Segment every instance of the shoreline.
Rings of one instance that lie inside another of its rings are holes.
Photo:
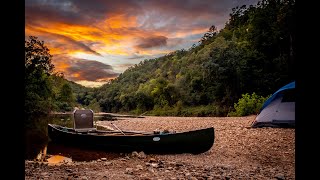
[[[111,121],[98,121],[100,125],[110,126],[112,122],[118,127],[123,130],[149,131],[157,129],[164,129],[175,130],[176,132],[202,128],[213,126],[215,129],[215,141],[211,149],[204,153],[198,155],[186,154],[169,154],[165,155],[147,154],[141,158],[130,154],[114,159],[102,158],[87,162],[80,162],[74,161],[58,165],[51,166],[44,163],[41,165],[34,165],[42,163],[31,161],[26,161],[26,179],[54,179],[65,178],[80,179],[86,177],[89,179],[192,179],[192,177],[199,179],[289,179],[295,179],[295,129],[277,128],[248,128],[255,116],[239,117],[162,117],[146,116],[143,118],[124,118],[120,120]]]

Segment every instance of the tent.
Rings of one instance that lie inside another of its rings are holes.
[[[277,90],[272,96],[265,101],[263,105],[251,126],[252,127],[295,127],[295,101],[296,97],[295,90],[295,81],[293,81]]]

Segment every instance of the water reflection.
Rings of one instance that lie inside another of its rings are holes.
[[[62,163],[72,162],[72,159],[64,156],[58,155],[55,155],[51,156],[51,157],[47,159],[47,162],[51,165]]]
[[[90,161],[99,159],[103,158],[107,158],[108,160],[117,158],[122,157],[125,155],[122,153],[107,152],[100,150],[89,149],[81,148],[60,144],[49,142],[47,148],[47,154],[52,155],[59,155],[70,158],[73,161]]]
[[[118,153],[113,153],[96,150],[79,148],[57,144],[51,142],[48,136],[47,131],[47,125],[48,123],[61,125],[66,127],[73,128],[73,119],[72,114],[53,114],[46,118],[39,118],[33,122],[37,124],[37,128],[32,128],[26,129],[25,139],[26,143],[25,159],[31,160],[46,161],[48,160],[48,157],[56,157],[50,161],[56,162],[66,160],[63,158],[69,158],[73,161],[89,161],[96,160],[102,158],[112,159],[123,156],[122,154]],[[119,120],[119,117],[114,116],[109,114],[105,114],[101,115],[94,115],[94,124],[98,121],[108,121]],[[104,130],[105,128],[98,126],[97,125],[97,129]]]
[[[48,119],[48,123],[54,124],[58,124],[64,126],[73,128],[73,118],[72,114],[51,114]],[[94,115],[94,122],[101,121],[109,121],[120,120],[122,116],[117,116],[109,114],[100,114],[98,115]]]

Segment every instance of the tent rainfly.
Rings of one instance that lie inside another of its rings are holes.
[[[254,122],[252,123],[251,127],[295,127],[295,101],[296,97],[295,90],[295,81],[293,81],[277,90],[272,96],[265,101],[259,113],[256,117]]]

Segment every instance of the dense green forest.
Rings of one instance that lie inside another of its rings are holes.
[[[295,79],[294,63],[296,55],[296,12],[294,0],[263,0],[256,5],[236,7],[232,9],[229,20],[219,32],[213,24],[199,41],[188,49],[177,50],[164,56],[153,59],[147,59],[129,68],[113,80],[99,88],[87,88],[65,79],[61,73],[53,73],[54,67],[51,62],[52,57],[43,42],[33,37],[25,41],[26,58],[25,62],[26,84],[25,112],[28,117],[43,115],[53,111],[71,111],[75,106],[89,108],[95,111],[142,114],[186,116],[225,116],[230,115],[235,111],[236,103],[245,95],[251,95],[260,100],[268,96],[280,87]]]

